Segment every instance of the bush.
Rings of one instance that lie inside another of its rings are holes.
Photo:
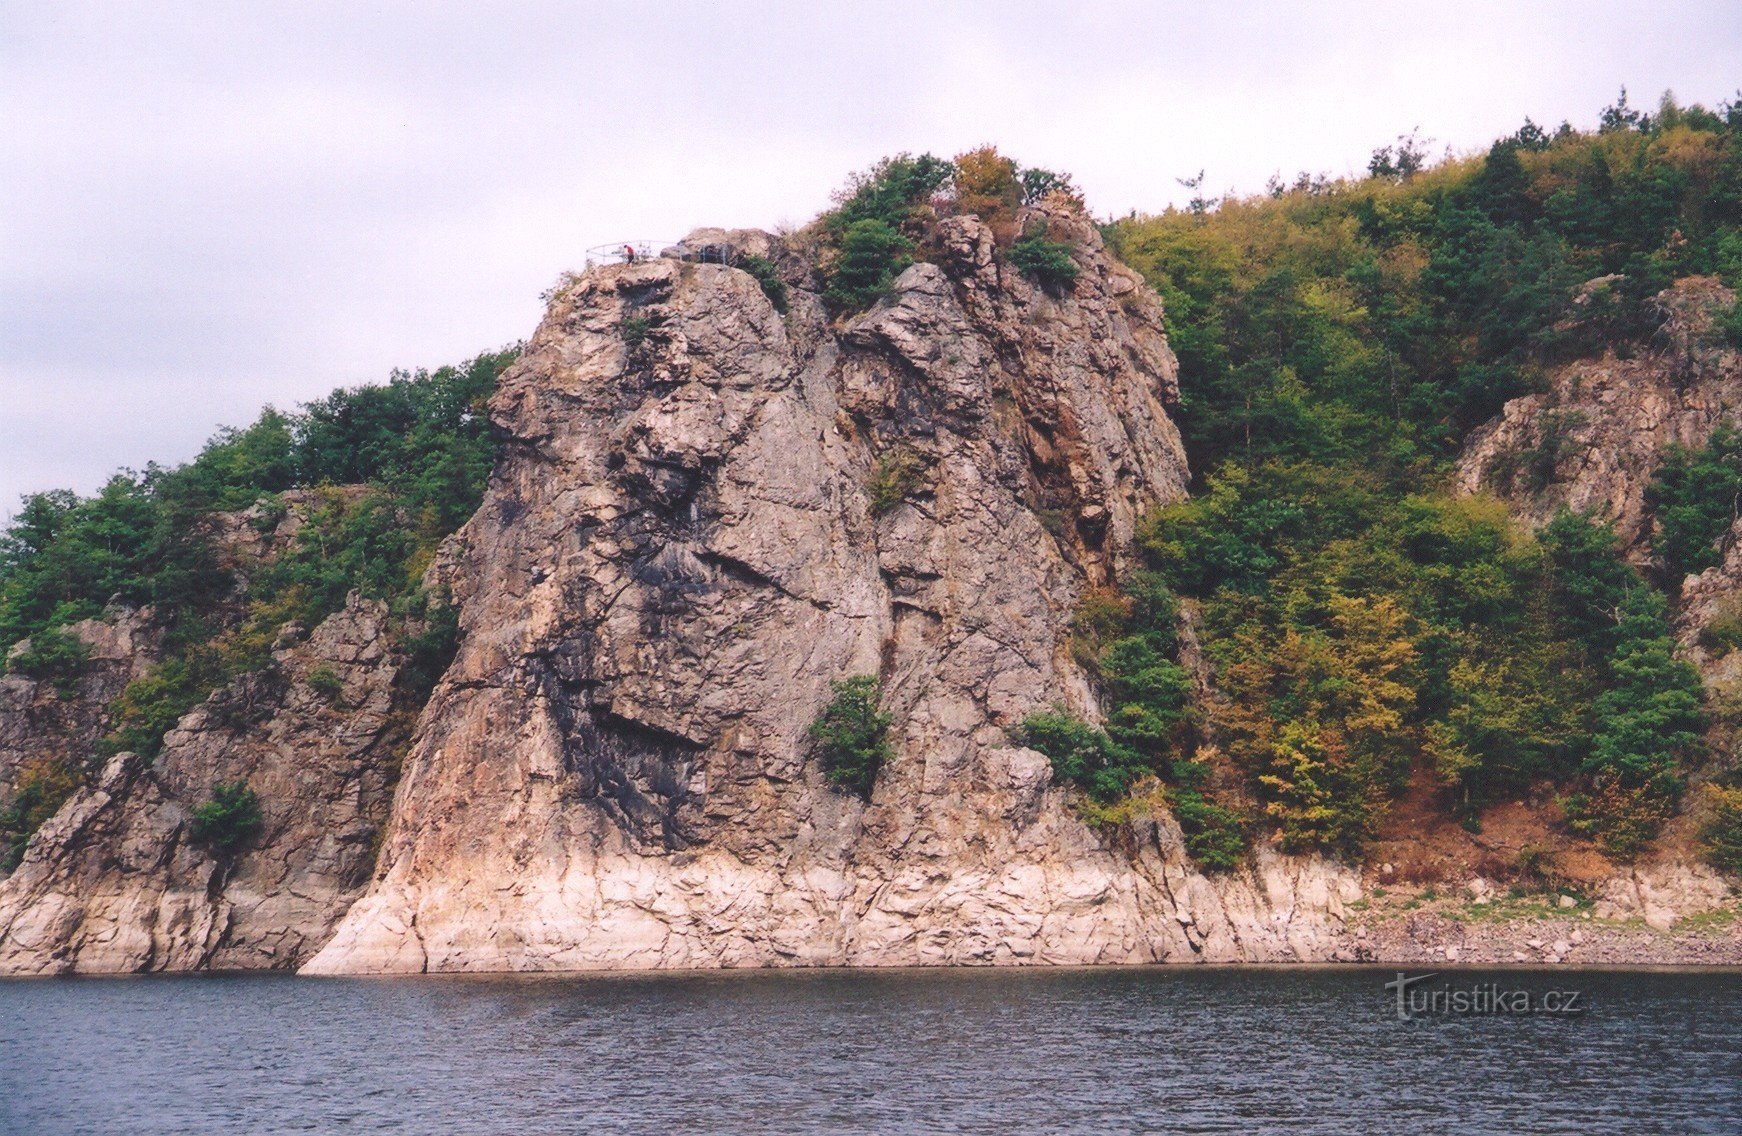
[[[1017,732],[1017,740],[1049,757],[1056,780],[1082,788],[1095,802],[1110,805],[1125,797],[1137,779],[1154,772],[1136,752],[1113,741],[1108,735],[1061,709],[1029,715]]]
[[[1596,776],[1589,792],[1568,796],[1561,801],[1573,832],[1594,840],[1610,857],[1623,862],[1632,861],[1650,847],[1658,832],[1674,811],[1674,798],[1659,786],[1648,784],[1629,784],[1615,774],[1606,773]]]
[[[90,646],[71,634],[50,627],[31,635],[26,648],[8,660],[8,670],[43,681],[49,681],[60,696],[69,697],[75,693],[82,668],[90,653]]]
[[[923,459],[912,450],[904,447],[897,447],[880,456],[872,469],[868,487],[872,509],[875,514],[881,515],[895,508],[919,487],[924,466]]]
[[[51,759],[35,759],[22,765],[12,798],[0,808],[0,870],[11,872],[21,862],[30,838],[48,820],[54,816],[79,787],[80,780],[76,772],[64,762]]]
[[[840,315],[865,309],[887,294],[895,277],[911,263],[912,242],[886,221],[867,219],[851,223],[841,234],[837,252],[827,270],[824,297],[830,308]]]
[[[1719,314],[1715,321],[1716,328],[1726,344],[1733,348],[1742,349],[1742,298],[1739,298],[1736,302]]]
[[[261,830],[263,823],[257,795],[242,781],[218,783],[214,788],[212,797],[192,811],[189,829],[190,837],[196,843],[206,847],[219,859],[231,855]]]
[[[651,326],[650,318],[642,316],[627,316],[622,321],[620,327],[621,338],[626,347],[632,351],[640,347],[647,339]]]
[[[1653,547],[1662,559],[1672,584],[1679,584],[1683,577],[1719,563],[1719,541],[1728,531],[1742,509],[1742,434],[1724,425],[1713,432],[1706,446],[1693,451],[1671,446],[1662,467],[1657,470],[1647,496],[1660,528]]]
[[[831,683],[833,697],[810,728],[810,735],[817,745],[823,771],[829,782],[838,788],[868,797],[881,767],[892,754],[886,736],[892,717],[877,710],[881,695],[880,685],[875,676],[855,676]]]
[[[1742,788],[1709,784],[1705,788],[1712,811],[1711,819],[1701,828],[1700,836],[1707,860],[1717,869],[1731,874],[1742,875]]]
[[[1698,638],[1700,645],[1715,654],[1722,654],[1742,647],[1742,604],[1733,599],[1722,604],[1700,630]]]
[[[306,677],[307,684],[316,695],[324,700],[332,701],[341,693],[344,684],[342,678],[329,665],[321,664],[310,669]]]
[[[1198,762],[1175,762],[1172,772],[1177,786],[1169,792],[1170,803],[1182,829],[1186,851],[1195,862],[1207,871],[1228,871],[1238,867],[1245,855],[1248,841],[1238,813],[1210,800],[1201,790],[1208,773],[1207,767]]]
[[[1070,254],[1071,246],[1065,243],[1047,240],[1043,231],[1038,230],[1020,237],[1010,248],[1009,259],[1017,269],[1036,281],[1043,289],[1055,294],[1068,290],[1076,281],[1079,271]]]
[[[210,669],[209,653],[201,652],[190,657],[167,660],[127,686],[111,708],[112,730],[97,745],[98,754],[106,756],[122,752],[135,752],[149,758],[161,751],[164,736],[188,712],[210,695],[221,683],[221,678]]]
[[[789,307],[787,286],[774,263],[760,256],[746,255],[740,259],[738,266],[757,280],[763,292],[778,313],[785,314]]]
[[[399,670],[397,682],[413,704],[421,706],[427,699],[455,656],[459,644],[458,609],[444,593],[421,607],[422,629],[404,639],[405,659]]]

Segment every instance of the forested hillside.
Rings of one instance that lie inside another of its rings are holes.
[[[1603,516],[1564,511],[1533,532],[1493,496],[1453,494],[1449,475],[1466,435],[1569,361],[1652,350],[1665,315],[1655,299],[1674,281],[1703,276],[1742,286],[1742,104],[1632,109],[1623,94],[1593,129],[1522,127],[1479,155],[1431,161],[1412,137],[1376,151],[1365,178],[1300,177],[1251,197],[1194,198],[1189,207],[1107,223],[1103,239],[1161,294],[1180,376],[1179,420],[1195,480],[1192,499],[1149,516],[1137,539],[1141,568],[1081,604],[1072,651],[1097,680],[1105,720],[1097,725],[1060,707],[1035,713],[1017,731],[1083,792],[1084,816],[1117,825],[1149,801],[1167,800],[1202,866],[1230,869],[1260,840],[1358,858],[1409,793],[1476,831],[1493,802],[1548,790],[1561,831],[1625,860],[1650,848],[1698,771],[1720,805],[1705,842],[1718,863],[1742,869],[1742,795],[1719,706],[1678,652],[1671,626],[1683,574],[1716,564],[1742,496],[1742,446],[1727,428],[1696,449],[1669,451],[1652,491],[1653,544],[1631,560]],[[163,660],[117,699],[93,759],[125,749],[152,755],[180,716],[233,676],[261,666],[283,624],[319,622],[354,590],[388,601],[401,624],[409,703],[424,697],[454,647],[451,611],[419,585],[437,544],[476,508],[494,453],[482,406],[513,350],[351,391],[220,434],[191,464],[118,475],[90,499],[57,491],[28,498],[0,544],[0,645],[30,640],[7,658],[13,672],[64,681],[78,672],[83,645],[58,629],[118,604],[146,609],[163,637]],[[1077,285],[1072,246],[1017,223],[1042,201],[1082,204],[1067,176],[1021,166],[986,146],[949,160],[898,155],[853,180],[811,230],[817,292],[836,321],[875,305],[907,264],[939,257],[938,218],[972,213],[986,221],[1005,260],[1051,297]],[[214,553],[212,515],[228,511],[265,531],[284,518],[289,493],[301,513],[290,547],[246,574]],[[0,822],[16,847],[86,771],[67,768],[22,785]],[[1506,471],[1509,484],[1538,488],[1554,475],[1557,451],[1548,437]],[[742,259],[782,314],[789,287],[772,261]],[[1742,310],[1728,310],[1714,333],[1742,343]],[[905,491],[895,466],[876,471],[894,503]],[[630,319],[623,337],[633,350],[650,330]]]
[[[1706,492],[1736,479],[1736,445],[1728,433],[1699,455],[1674,454],[1661,476],[1657,569],[1643,575],[1625,563],[1603,518],[1564,512],[1535,535],[1517,525],[1497,500],[1449,495],[1447,472],[1465,434],[1568,359],[1647,349],[1662,318],[1652,299],[1676,278],[1705,274],[1742,284],[1742,106],[1630,108],[1624,94],[1592,130],[1525,125],[1480,156],[1429,163],[1411,138],[1376,152],[1365,179],[1306,177],[1254,197],[1233,197],[1110,224],[1107,238],[1164,296],[1182,380],[1181,421],[1198,481],[1194,500],[1155,516],[1142,541],[1148,572],[1089,619],[1113,707],[1096,762],[1121,772],[1090,784],[1107,801],[1151,769],[1167,773],[1200,853],[1225,863],[1234,835],[1278,831],[1285,846],[1360,850],[1407,785],[1436,784],[1444,806],[1478,829],[1485,804],[1545,781],[1558,787],[1567,824],[1621,858],[1639,854],[1678,805],[1691,765],[1733,757],[1701,752],[1706,716],[1696,672],[1674,657],[1668,611],[1682,572],[1715,562],[1714,544],[1733,519],[1736,495]],[[1168,658],[1177,596],[1192,604],[1222,698],[1191,707],[1185,674]],[[1549,476],[1554,455],[1524,455],[1519,478]]]
[[[0,542],[0,642],[12,648],[8,670],[72,686],[87,648],[60,628],[118,607],[143,609],[162,638],[162,661],[129,685],[108,712],[110,728],[82,769],[30,766],[0,813],[0,836],[14,861],[28,836],[105,756],[125,749],[152,755],[181,716],[228,680],[265,665],[280,628],[293,621],[310,628],[343,605],[348,592],[388,601],[401,629],[397,639],[410,662],[401,675],[407,701],[419,705],[453,651],[453,613],[419,584],[439,541],[470,516],[482,493],[495,451],[483,405],[517,349],[510,348],[432,372],[395,373],[387,384],[340,390],[291,414],[269,408],[246,429],[224,429],[187,465],[119,473],[90,498],[59,490],[27,497]],[[287,511],[286,494],[296,497],[300,517],[288,545],[262,565],[229,563],[219,545],[217,515],[226,513],[263,534],[277,530]]]

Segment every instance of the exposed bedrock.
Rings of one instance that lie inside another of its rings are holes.
[[[887,302],[834,327],[788,256],[791,308],[783,318],[749,274],[721,265],[661,260],[591,270],[555,299],[520,362],[505,375],[491,409],[507,440],[484,503],[436,568],[461,605],[462,648],[418,726],[374,883],[306,971],[320,973],[835,964],[1076,963],[1327,957],[1354,875],[1327,862],[1262,856],[1255,869],[1212,880],[1190,869],[1167,817],[1112,835],[1082,825],[1044,757],[1009,740],[1009,729],[1055,701],[1093,715],[1093,692],[1068,655],[1068,624],[1084,586],[1106,582],[1125,562],[1139,514],[1185,493],[1186,459],[1167,409],[1177,387],[1158,302],[1136,274],[1105,257],[1092,226],[1061,212],[1051,223],[1074,241],[1081,276],[1061,297],[1038,290],[995,255],[992,233],[972,217],[943,222],[940,263],[907,268]],[[895,748],[866,801],[826,785],[806,737],[836,678],[879,675]],[[713,233],[710,242],[772,248],[767,234]]]

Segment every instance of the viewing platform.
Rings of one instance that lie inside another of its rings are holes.
[[[742,252],[723,242],[695,242],[688,238],[680,240],[666,240],[646,239],[618,241],[591,247],[585,250],[585,267],[589,269],[598,265],[634,263],[654,259],[673,259],[699,263],[735,264],[742,259]]]

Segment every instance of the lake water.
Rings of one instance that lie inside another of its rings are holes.
[[[1411,989],[1578,991],[1578,1015],[1438,1014],[1403,1022],[1380,969],[1172,969],[1047,971],[753,972],[555,978],[339,980],[260,976],[0,982],[0,1131],[10,1134],[377,1132],[432,1134],[655,1133],[1121,1133],[1742,1132],[1742,975],[1734,972],[1449,972]]]

